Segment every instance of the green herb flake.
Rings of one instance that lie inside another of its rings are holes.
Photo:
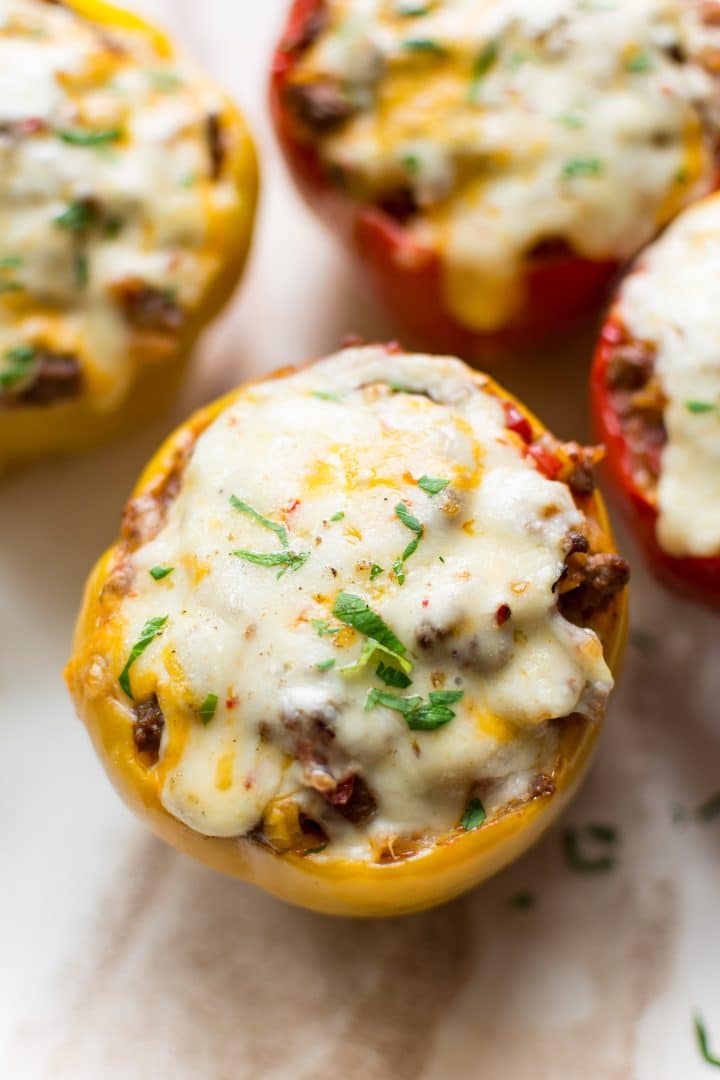
[[[342,399],[336,394],[324,391],[315,390],[310,393],[314,398],[325,401],[338,402]]]
[[[7,350],[2,358],[8,363],[4,370],[0,370],[0,390],[9,390],[26,378],[36,357],[36,349],[29,345],[18,345]]]
[[[344,519],[345,513],[341,511],[337,511],[330,519],[331,522],[338,522]]]
[[[11,269],[18,269],[22,267],[24,262],[22,257],[18,255],[11,255],[0,258],[0,270]]]
[[[407,172],[412,175],[417,175],[421,169],[421,162],[418,156],[413,154],[407,154],[402,157],[402,165]]]
[[[153,567],[149,570],[150,576],[156,581],[160,581],[172,574],[175,567],[171,567],[158,565]]]
[[[374,563],[371,567],[369,576],[371,581],[373,581],[384,572],[384,569],[380,566],[378,564]]]
[[[340,632],[341,627],[332,626],[329,620],[312,619],[310,623],[320,637],[334,635]]]
[[[149,69],[147,74],[152,86],[160,92],[169,92],[182,86],[184,82],[183,78],[176,72],[168,69]]]
[[[495,64],[499,56],[499,44],[495,39],[487,42],[476,58],[473,65],[471,86],[469,93],[469,98],[471,102],[475,102],[479,93],[480,85],[490,70]]]
[[[720,818],[720,790],[706,799],[697,809],[695,813],[696,818],[702,822],[707,823]]]
[[[699,1016],[695,1016],[693,1022],[698,1048],[703,1059],[706,1063],[714,1066],[720,1069],[720,1057],[712,1053],[709,1046],[709,1041],[706,1029],[703,1021]]]
[[[271,552],[267,553],[255,552],[245,549],[241,549],[231,552],[232,555],[252,564],[265,567],[281,567],[277,576],[278,580],[289,571],[295,572],[301,569],[310,557],[310,552],[295,553],[291,551]]]
[[[617,843],[618,835],[614,827],[602,824],[593,824],[581,829],[569,828],[564,831],[562,839],[563,848],[567,862],[571,868],[579,872],[588,873],[597,873],[606,872],[614,868],[616,861],[616,856],[614,852],[606,852],[595,857],[587,855],[584,849],[584,844],[588,838],[601,846],[612,847]]]
[[[395,14],[401,17],[419,17],[429,14],[430,10],[430,5],[421,3],[414,2],[414,0],[397,0],[395,7]]]
[[[600,176],[603,171],[603,164],[599,158],[587,157],[589,158],[576,158],[568,160],[563,167],[563,176],[567,179],[571,179],[587,177],[591,178]]]
[[[636,52],[628,61],[626,65],[626,70],[631,73],[644,73],[652,69],[652,62],[651,58],[647,53],[641,52]]]
[[[699,401],[697,400],[690,400],[685,402],[686,409],[691,413],[696,414],[705,414],[716,410],[717,406],[715,403]]]
[[[418,481],[418,486],[429,496],[433,496],[443,491],[449,484],[450,480],[423,475]]]
[[[535,894],[528,890],[523,890],[512,896],[508,902],[514,909],[526,911],[535,907],[537,899]]]
[[[110,216],[104,224],[103,231],[105,236],[110,239],[116,238],[120,233],[124,226],[123,220],[118,216]]]
[[[372,610],[362,598],[353,594],[342,592],[337,596],[333,610],[333,615],[345,624],[350,626],[368,639],[357,662],[341,669],[343,674],[350,675],[357,673],[365,666],[376,651],[382,652],[396,663],[399,668],[408,675],[412,669],[412,663],[407,656],[407,649],[391,629],[377,613]]]
[[[302,853],[306,856],[319,854],[323,852],[328,848],[328,844],[326,843],[314,848],[308,848]]]
[[[460,823],[462,828],[466,831],[472,831],[478,828],[486,821],[487,815],[482,801],[478,798],[473,798],[468,804]]]
[[[230,503],[233,508],[249,517],[258,524],[276,534],[284,548],[288,548],[289,544],[288,535],[286,529],[281,525],[268,519],[260,514],[247,503],[233,494],[230,498]]]
[[[369,711],[379,705],[403,713],[410,730],[431,731],[443,726],[456,717],[451,707],[463,698],[465,691],[440,691],[430,692],[428,702],[417,696],[406,698],[373,687],[369,692],[366,699],[365,710]]]
[[[388,686],[401,689],[405,689],[411,685],[412,681],[404,672],[392,666],[386,664],[382,661],[380,661],[376,670],[376,674],[379,679]]]
[[[402,48],[407,51],[411,52],[441,55],[445,53],[445,49],[442,44],[434,39],[418,37],[405,39],[402,43]]]
[[[64,142],[70,145],[86,147],[104,147],[119,140],[122,136],[122,131],[117,128],[95,131],[65,130],[58,130],[57,135]]]
[[[168,621],[169,616],[158,616],[147,620],[137,640],[132,648],[126,664],[118,679],[119,685],[130,699],[134,700],[129,677],[131,667],[160,633]]]
[[[189,189],[197,185],[198,177],[196,173],[189,173],[180,178],[179,186],[186,189]]]
[[[23,290],[23,286],[22,283],[15,281],[0,281],[0,294],[16,293]]]
[[[330,659],[316,663],[315,666],[318,671],[325,672],[331,670],[335,666],[336,662],[335,657]]]
[[[218,703],[218,698],[217,694],[209,693],[204,700],[199,709],[199,716],[204,726],[208,725],[214,717]]]
[[[586,121],[584,117],[574,112],[565,112],[557,116],[557,121],[567,127],[574,130],[581,129],[586,126]]]
[[[74,232],[85,232],[94,223],[96,216],[96,211],[92,203],[87,200],[72,200],[63,212],[54,219],[54,223],[59,227]]]

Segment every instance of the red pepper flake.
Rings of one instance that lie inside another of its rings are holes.
[[[511,618],[511,610],[510,606],[506,604],[502,604],[497,609],[495,616],[496,623],[498,627],[502,626]]]
[[[531,443],[533,436],[532,426],[529,420],[523,415],[515,404],[506,400],[503,404],[506,418],[506,427],[518,435],[527,443]]]
[[[31,117],[18,122],[17,128],[22,135],[32,135],[37,134],[46,130],[47,126],[46,122],[42,118],[36,117]]]
[[[292,498],[282,512],[285,517],[293,513],[300,505],[300,500],[296,498]]]
[[[562,463],[556,456],[537,443],[529,446],[528,453],[533,459],[539,471],[550,480],[556,480],[562,471]]]
[[[426,609],[429,605],[429,598],[425,597],[422,602],[422,607]]]
[[[392,341],[385,344],[385,351],[390,354],[401,354],[405,352],[404,348],[396,341]]]
[[[240,699],[236,696],[233,696],[226,699],[226,709],[230,710],[234,709],[239,703]]]

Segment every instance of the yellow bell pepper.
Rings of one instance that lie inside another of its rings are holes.
[[[288,902],[325,913],[350,916],[386,916],[419,911],[451,899],[503,868],[533,844],[566,806],[583,777],[597,739],[599,726],[579,717],[564,724],[554,794],[540,796],[471,832],[455,830],[411,858],[387,863],[357,862],[323,853],[322,858],[290,852],[279,854],[247,839],[218,839],[199,834],[170,815],[160,803],[158,770],[148,765],[134,745],[132,718],[116,680],[125,660],[121,618],[114,618],[123,599],[106,583],[123,549],[118,543],[103,556],[89,578],[75,634],[73,655],[66,670],[66,678],[80,717],[84,720],[101,761],[124,801],[154,832],[175,847],[218,870],[252,883]],[[134,495],[155,491],[176,467],[183,452],[241,392],[236,391],[196,413],[166,441],[144,471]],[[593,623],[612,671],[617,672],[626,637],[627,598],[625,589]],[[597,550],[615,550],[607,516],[600,494],[581,497]],[[487,382],[504,401],[513,402],[531,425],[534,439],[546,430],[533,415],[491,380]]]
[[[241,275],[250,246],[258,192],[258,168],[255,147],[244,119],[232,101],[224,96],[219,118],[226,136],[225,171],[232,178],[237,195],[220,210],[215,209],[209,222],[205,250],[217,258],[219,267],[197,305],[190,311],[177,334],[172,354],[146,363],[141,348],[135,350],[134,377],[126,394],[112,411],[99,411],[85,395],[46,406],[17,405],[0,410],[0,467],[30,462],[42,457],[87,448],[114,437],[158,415],[171,402],[199,334],[229,299]],[[177,52],[167,36],[140,17],[102,0],[66,0],[65,6],[102,27],[146,35],[159,58],[172,62]]]

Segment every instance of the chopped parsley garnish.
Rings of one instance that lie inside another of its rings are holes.
[[[84,232],[95,222],[96,212],[94,205],[87,200],[80,199],[71,201],[63,212],[54,219],[54,223],[59,227],[75,232]]]
[[[580,129],[586,126],[586,121],[584,117],[575,112],[567,112],[560,114],[557,118],[558,122],[572,129]]]
[[[17,269],[23,266],[23,260],[21,256],[17,255],[11,255],[0,258],[0,270],[7,269]]]
[[[643,73],[652,69],[652,62],[651,58],[647,53],[641,52],[636,52],[629,60],[626,65],[627,71],[633,73]]]
[[[463,698],[465,691],[431,691],[427,702],[418,696],[406,698],[373,687],[368,693],[364,711],[369,711],[379,705],[403,714],[410,730],[432,731],[454,719],[456,715],[451,707]]]
[[[497,41],[493,40],[486,43],[474,62],[472,75],[472,79],[469,96],[471,102],[475,101],[482,81],[497,61],[499,54],[499,46]]]
[[[314,848],[307,849],[302,853],[305,855],[312,855],[319,854],[323,852],[328,848],[328,844],[326,843]]]
[[[698,1046],[701,1056],[706,1063],[714,1066],[720,1068],[720,1057],[712,1053],[709,1046],[709,1041],[706,1029],[703,1021],[699,1016],[695,1016],[693,1022]]]
[[[214,717],[218,703],[218,695],[213,693],[209,693],[204,700],[199,709],[199,715],[203,724],[207,726]]]
[[[482,801],[478,798],[473,798],[468,804],[460,823],[462,828],[466,831],[471,831],[476,829],[486,821],[487,815]]]
[[[423,475],[418,481],[418,485],[428,496],[433,496],[444,490],[449,484],[450,480]]]
[[[581,829],[569,828],[564,831],[562,841],[567,862],[574,870],[587,873],[605,872],[610,870],[616,865],[616,853],[608,851],[593,857],[585,852],[584,845],[588,839],[601,847],[612,847],[617,843],[618,837],[617,831],[613,826],[602,824],[592,824]]]
[[[335,657],[330,659],[316,663],[315,666],[319,671],[324,672],[329,670],[334,667],[336,662]]]
[[[312,396],[320,400],[336,402],[341,400],[338,394],[317,390],[311,392]]]
[[[162,92],[168,92],[178,88],[183,85],[183,78],[175,71],[164,69],[149,69],[147,73],[151,83],[154,88]]]
[[[155,581],[159,581],[167,577],[173,573],[174,567],[162,566],[158,565],[153,567],[149,571],[150,575]]]
[[[393,563],[393,569],[400,585],[405,583],[405,563],[416,551],[424,533],[424,527],[419,521],[408,509],[404,503],[398,503],[395,508],[395,514],[406,527],[415,534],[414,539],[410,541],[399,558]]]
[[[337,511],[330,519],[331,522],[337,522],[343,520],[345,516],[345,513],[341,511]]]
[[[440,42],[430,38],[409,38],[402,41],[402,46],[405,50],[415,52],[420,52],[436,54],[442,54],[446,51]]]
[[[248,516],[258,524],[276,534],[284,548],[288,548],[289,544],[288,535],[286,529],[281,525],[261,515],[248,504],[233,494],[230,498],[230,503],[233,508]]]
[[[0,370],[0,390],[7,390],[12,388],[23,380],[28,375],[33,362],[36,356],[36,349],[29,345],[18,345],[7,350],[2,358],[8,363],[4,370]]]
[[[411,685],[412,680],[404,672],[397,669],[380,661],[376,670],[376,675],[385,685],[396,688],[404,689]]]
[[[419,157],[414,154],[408,154],[402,157],[402,164],[408,173],[415,175],[419,173],[421,168],[421,163]]]
[[[14,293],[22,290],[23,286],[20,282],[14,281],[0,281],[0,294]]]
[[[586,158],[576,158],[568,160],[563,167],[563,176],[568,179],[587,177],[596,177],[601,175],[603,171],[603,164],[600,159],[592,157]]]
[[[395,14],[404,17],[416,17],[423,16],[429,13],[430,9],[430,5],[426,3],[419,3],[414,0],[397,0],[395,7]]]
[[[122,137],[122,131],[117,128],[96,131],[58,130],[57,135],[62,141],[70,145],[88,147],[101,147],[117,141]]]
[[[370,572],[370,581],[373,581],[384,572],[384,569],[376,563],[371,566]]]
[[[371,609],[361,597],[350,593],[341,592],[336,599],[332,614],[341,621],[365,636],[368,640],[357,663],[341,670],[347,674],[352,674],[362,669],[367,663],[375,651],[381,651],[392,660],[408,675],[412,669],[412,663],[407,656],[407,649],[391,629],[379,615]]]
[[[124,225],[122,218],[115,216],[110,216],[104,224],[103,231],[105,236],[112,239],[118,236]]]
[[[340,632],[341,627],[335,627],[327,620],[312,619],[311,624],[320,637],[334,635]]]
[[[198,181],[198,177],[196,173],[187,173],[179,180],[180,187],[188,189],[194,187]]]
[[[256,552],[245,549],[232,551],[232,555],[252,564],[265,567],[281,567],[277,576],[278,580],[289,571],[298,571],[304,566],[310,556],[310,552],[295,553],[291,551],[272,552],[268,553]]]
[[[688,411],[694,414],[702,414],[711,412],[717,409],[716,403],[691,400],[684,403]]]
[[[696,817],[701,821],[706,823],[714,820],[720,817],[720,790],[705,800],[696,810]]]
[[[130,699],[134,700],[129,677],[130,669],[135,662],[161,632],[168,620],[168,616],[159,616],[148,619],[143,628],[139,637],[132,648],[126,664],[118,679],[120,686]]]

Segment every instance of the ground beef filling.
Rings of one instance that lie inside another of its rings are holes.
[[[632,464],[633,480],[651,502],[655,501],[661,466],[661,457],[667,438],[663,415],[666,402],[660,383],[655,374],[655,349],[652,343],[633,341],[622,327],[622,339],[612,348],[606,374],[606,386],[610,393],[613,406],[620,422]]]
[[[28,378],[18,379],[17,387],[12,384],[4,387],[0,381],[0,409],[33,406],[48,406],[71,400],[80,396],[83,389],[83,372],[78,358],[69,354],[59,354],[46,349],[39,349],[34,352],[29,368]]]

